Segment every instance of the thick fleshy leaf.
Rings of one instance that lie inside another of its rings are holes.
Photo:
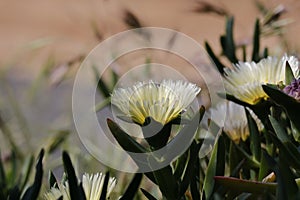
[[[224,69],[225,67],[217,57],[214,53],[209,44],[207,43],[209,42],[205,42],[205,46],[206,50],[212,61],[213,61],[217,68],[219,72],[223,75],[224,73]]]
[[[290,65],[288,61],[286,61],[285,76],[285,85],[287,85],[291,84],[291,83],[295,78],[292,70]]]
[[[61,130],[59,131],[55,134],[53,138],[51,138],[51,142],[50,140],[48,146],[47,150],[49,154],[56,150],[67,138],[70,133],[70,131],[68,130]]]
[[[19,200],[21,195],[21,192],[18,186],[16,186],[12,188],[9,192],[8,197],[9,195],[8,199],[11,200]],[[5,199],[4,197],[3,199]]]
[[[205,193],[205,198],[208,199],[210,198],[213,193],[215,182],[214,178],[216,174],[217,162],[218,143],[219,142],[216,142],[213,149],[208,165],[205,178],[204,181],[203,189]]]
[[[166,147],[169,152],[175,155],[179,155],[181,149],[176,147],[184,145],[182,142],[182,141],[186,141],[186,138],[191,138],[191,141],[189,142],[192,142],[193,136],[194,136],[203,117],[205,112],[205,110],[204,106],[201,106],[201,107],[190,122],[190,123],[185,125],[174,138],[170,141]],[[185,145],[187,145],[186,143]],[[180,151],[177,151],[178,150]]]
[[[299,199],[299,190],[296,183],[293,175],[290,169],[287,165],[285,161],[286,160],[285,156],[281,151],[279,154],[279,160],[278,162],[274,160],[271,156],[266,153],[264,155],[268,164],[276,174],[276,179],[278,184],[276,188],[276,193],[277,199]]]
[[[58,183],[56,178],[52,171],[50,171],[49,174],[48,183],[49,181],[50,190],[51,188],[56,186],[57,188],[57,183]]]
[[[260,164],[259,161],[258,161],[255,159],[250,155],[249,154],[245,149],[234,143],[233,143],[235,146],[236,150],[238,150],[240,154],[241,153],[243,156],[245,160],[246,158],[247,163],[251,166],[257,168],[259,168]]]
[[[10,156],[10,170],[8,174],[6,174],[6,177],[7,185],[12,185],[16,184],[17,180],[17,172],[18,168],[17,164],[18,164],[16,153],[14,150],[12,150]]]
[[[4,199],[4,193],[3,195],[2,193],[4,189],[5,187],[6,189],[6,177],[4,168],[1,155],[1,150],[0,153],[0,189],[1,187],[0,193],[0,197],[2,197],[2,195]]]
[[[261,162],[259,170],[258,181],[262,181],[267,175],[270,171],[270,167],[268,166],[267,161],[265,156],[262,155],[267,152],[263,151],[261,151],[261,158],[260,162]]]
[[[122,130],[120,126],[110,119],[107,119],[107,124],[111,132],[117,141],[121,146],[124,150],[131,152],[138,153],[146,153],[147,151],[144,147],[134,140],[132,137]]]
[[[63,158],[63,162],[69,185],[69,190],[71,199],[81,200],[85,200],[86,199],[85,194],[81,191],[79,186],[77,177],[72,163],[69,154],[65,151],[64,151],[62,156]]]
[[[221,37],[220,39],[223,50],[223,54],[233,63],[237,63],[238,61],[238,59],[236,57],[235,52],[236,50],[234,41],[233,36],[233,29],[234,19],[233,17],[229,17],[227,20],[226,27],[226,35]]]
[[[145,123],[142,127],[142,130],[144,137],[148,143],[151,147],[152,150],[157,150],[163,148],[167,143],[171,134],[172,124],[170,123],[163,125],[155,120],[151,117],[147,117],[145,121]]]
[[[179,191],[177,182],[174,176],[173,177],[172,168],[169,166],[167,166],[163,168],[155,171],[153,173],[154,176],[161,192],[166,199],[177,199],[179,194]]]
[[[182,178],[183,174],[184,171],[187,165],[187,163],[189,156],[189,148],[185,153],[180,156],[176,161],[174,173],[174,175],[176,179],[176,180],[180,180]]]
[[[201,145],[198,144],[197,145],[195,141],[191,144],[189,151],[189,159],[184,175],[182,180],[180,183],[180,196],[184,195],[188,187],[191,182],[191,179],[195,176],[197,176],[193,173],[195,172],[194,167],[195,169],[195,164],[197,160],[199,152]]]
[[[230,140],[229,153],[229,162],[230,176],[234,177],[238,177],[240,168],[239,163],[242,163],[240,162],[244,163],[244,162],[242,162],[240,156],[241,158],[240,153],[237,148],[235,143],[233,142],[235,141]],[[237,167],[238,165],[239,167]]]
[[[111,92],[109,88],[100,75],[100,74],[97,68],[95,67],[97,66],[93,66],[94,74],[95,74],[95,78],[97,82],[97,88],[100,93],[106,98],[109,98],[110,96],[110,92]]]
[[[190,190],[192,197],[194,200],[199,199],[201,198],[200,189],[200,160],[198,156],[197,159],[194,165],[193,174],[190,185]]]
[[[222,93],[218,93],[218,97],[219,95],[220,97],[228,100],[238,104],[242,106],[249,107],[251,107],[251,105],[236,98],[234,96],[227,93],[227,94]]]
[[[270,85],[262,85],[263,89],[270,98],[277,104],[283,107],[287,113],[287,114],[290,119],[294,124],[297,129],[300,130],[300,119],[299,115],[300,111],[300,103],[293,98],[291,97],[279,90]]]
[[[102,190],[100,198],[100,200],[106,200],[108,186],[110,175],[109,171],[107,171],[105,175],[105,178],[103,183]]]
[[[285,156],[287,158],[286,162],[291,166],[295,168],[298,171],[300,171],[300,162],[299,157],[300,159],[300,153],[295,145],[291,142],[290,141],[283,143],[274,135],[272,134],[270,134],[271,138],[272,138],[273,142],[278,148]]]
[[[269,116],[269,119],[276,134],[279,139],[282,143],[285,143],[290,141],[290,139],[289,139],[287,134],[280,124],[278,123],[276,119],[271,116]]]
[[[267,58],[269,54],[268,52],[268,48],[266,48],[268,47],[264,48],[263,54],[263,58]]]
[[[252,61],[258,62],[260,59],[259,51],[260,43],[260,28],[259,19],[257,19],[255,24],[255,28],[253,38],[253,46],[252,57]]]
[[[148,200],[157,200],[154,196],[142,188],[141,189],[142,192]]]
[[[223,176],[225,171],[225,154],[226,152],[225,147],[224,138],[221,134],[218,139],[218,144],[217,161],[216,172],[216,176]]]
[[[276,176],[276,177],[278,184],[278,191],[277,189],[278,195],[278,199],[283,199],[280,197],[283,197],[285,199],[300,199],[300,194],[299,189],[295,181],[295,177],[296,178],[290,168],[287,164],[286,159],[286,157],[284,153],[280,152],[279,155],[279,163],[278,161],[279,170],[276,175],[276,171],[274,169]]]
[[[27,180],[28,182],[32,169],[33,164],[34,166],[34,157],[35,156],[31,155],[27,157],[26,157],[22,170],[21,175],[22,179],[21,177],[21,184],[20,189],[22,192],[25,187],[27,183]]]
[[[276,188],[277,184],[275,183],[265,183],[254,181],[238,179],[238,178],[227,177],[219,176],[215,176],[214,178],[217,184],[223,185],[225,187],[229,190],[232,190],[239,193],[252,193],[261,194],[265,192],[270,192],[274,194],[276,193]]]
[[[118,200],[121,200],[134,199],[134,197],[139,189],[140,184],[143,176],[144,175],[140,173],[136,173],[133,178],[126,190],[122,197]]]
[[[261,151],[261,147],[260,136],[258,128],[256,123],[247,109],[245,109],[248,123],[249,127],[250,137],[250,148],[252,153],[254,157],[257,161],[260,161]]]
[[[36,165],[36,171],[35,175],[34,182],[25,192],[22,198],[22,200],[32,200],[37,199],[39,194],[42,183],[43,175],[43,166],[42,162],[44,155],[44,150],[43,148],[39,154],[38,161]]]

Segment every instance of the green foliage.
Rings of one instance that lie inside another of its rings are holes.
[[[34,200],[38,198],[42,183],[43,175],[43,166],[42,162],[44,155],[44,150],[41,150],[40,155],[39,153],[38,160],[36,166],[34,182],[28,187],[29,182],[29,178],[31,174],[31,169],[33,165],[33,156],[28,157],[24,163],[24,168],[20,173],[17,169],[18,161],[16,157],[12,156],[11,163],[14,167],[12,167],[12,171],[9,173],[7,173],[4,167],[2,160],[0,160],[0,199],[7,199],[20,200],[18,199],[27,200]]]

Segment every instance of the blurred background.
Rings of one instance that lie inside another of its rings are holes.
[[[194,0],[167,0],[163,1],[155,0],[150,1],[130,0],[67,0],[63,1],[57,0],[46,1],[32,0],[22,1],[12,0],[8,1],[0,0],[0,113],[1,119],[9,128],[9,133],[5,133],[2,122],[2,134],[0,134],[0,146],[3,157],[10,155],[10,146],[15,145],[24,153],[29,152],[37,152],[42,147],[49,147],[60,138],[71,134],[61,148],[71,150],[75,158],[80,158],[79,168],[89,171],[99,171],[94,166],[101,165],[84,151],[79,140],[73,125],[71,105],[72,86],[75,74],[81,61],[97,44],[115,34],[128,29],[142,27],[163,27],[177,30],[186,34],[194,39],[202,45],[207,40],[217,55],[221,55],[219,38],[225,31],[226,17],[234,15],[234,37],[236,41],[236,45],[251,44],[252,40],[255,21],[258,17],[263,26],[262,31],[264,35],[261,46],[268,46],[270,55],[280,55],[285,52],[297,55],[300,49],[300,41],[298,37],[300,33],[300,1],[296,0],[214,0],[210,1]],[[51,164],[46,168],[55,168],[62,162],[53,156]],[[268,21],[271,12],[274,19]],[[73,141],[79,145],[69,145]],[[7,137],[11,133],[11,139]],[[55,153],[60,154],[61,150]],[[94,165],[89,164],[93,161]]]

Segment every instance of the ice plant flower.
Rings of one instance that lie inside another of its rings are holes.
[[[228,137],[236,143],[239,143],[241,139],[242,140],[245,141],[248,137],[250,134],[245,109],[244,107],[230,101],[225,101],[224,103],[220,103],[214,108],[208,109],[212,117],[213,115],[213,120],[218,126],[222,127],[224,132],[228,135]],[[248,109],[252,117],[256,122],[260,131],[264,128],[262,124],[255,114],[254,114],[252,110]],[[219,113],[226,113],[225,115],[225,119],[221,119],[221,114]]]
[[[285,83],[285,72],[286,62],[288,62],[295,76],[299,76],[299,63],[297,59],[293,56],[289,57],[285,55],[279,60],[275,57],[270,57],[263,59],[258,63],[252,62],[239,62],[233,69],[225,68],[225,74],[226,72],[224,83],[227,93],[232,95],[238,99],[250,104],[253,105],[259,102],[260,100],[269,98],[262,88],[262,84],[277,84],[281,82]]]
[[[82,184],[85,195],[87,200],[99,200],[102,192],[102,189],[104,181],[105,175],[101,173],[98,173],[90,175],[86,173],[86,174],[83,175],[82,180]],[[63,197],[63,200],[71,200],[69,189],[69,185],[68,181],[64,181],[60,183],[50,189],[50,191],[45,194],[44,197],[45,200],[56,200],[60,198],[61,197]],[[111,177],[108,184],[107,191],[107,199],[112,191],[116,184],[116,179]]]
[[[111,103],[117,107],[125,116],[131,118],[133,122],[134,122],[140,125],[144,124],[147,117],[152,117],[156,121],[164,125],[176,118],[182,113],[184,112],[197,96],[201,89],[197,85],[187,82],[180,80],[175,81],[173,80],[164,80],[160,83],[156,83],[152,81],[146,82],[139,82],[132,86],[125,89],[121,88],[114,90],[111,96]]]
[[[287,85],[283,90],[283,92],[294,98],[299,101],[300,101],[300,77],[299,79],[295,79],[289,84],[291,85]]]

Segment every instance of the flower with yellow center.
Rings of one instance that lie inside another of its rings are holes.
[[[215,118],[211,119],[219,126],[223,128],[223,130],[228,136],[228,137],[236,143],[239,143],[241,139],[244,141],[247,139],[250,134],[245,109],[244,107],[230,101],[226,101],[219,104],[214,108],[210,108],[209,110],[210,114]],[[257,124],[258,128],[261,132],[264,126],[263,125],[256,115],[255,115],[253,111],[247,108],[252,117],[255,121]],[[222,117],[221,113],[226,113],[225,115],[225,119],[222,119]]]
[[[82,180],[82,184],[85,195],[87,200],[99,200],[102,192],[102,189],[105,177],[106,176],[101,173],[96,173],[98,174],[91,174],[93,175],[85,174],[83,175]],[[64,182],[58,184],[54,187],[50,188],[52,189],[44,195],[44,199],[47,200],[56,200],[60,198],[61,197],[63,197],[63,200],[71,200],[69,189],[69,185],[68,181],[64,181]],[[110,197],[109,196],[116,184],[116,179],[114,178],[110,178],[108,183],[107,192],[106,198]]]
[[[240,62],[233,69],[225,68],[225,74],[226,72],[224,83],[227,93],[233,95],[238,99],[250,104],[253,105],[259,102],[260,100],[269,98],[262,88],[262,84],[277,84],[281,82],[285,83],[285,72],[286,62],[288,62],[295,76],[298,76],[299,72],[299,64],[298,60],[294,57],[283,56],[281,60],[279,60],[275,57],[270,57],[263,59],[258,63],[252,62]]]
[[[171,80],[164,80],[160,83],[156,83],[152,81],[146,82],[138,82],[133,86],[125,89],[121,88],[114,90],[111,96],[111,103],[117,107],[126,117],[130,117],[132,121],[138,124],[143,125],[147,117],[151,117],[158,122],[164,125],[176,118],[183,112],[184,112],[193,101],[199,93],[201,89],[194,84],[180,80],[175,81]]]

